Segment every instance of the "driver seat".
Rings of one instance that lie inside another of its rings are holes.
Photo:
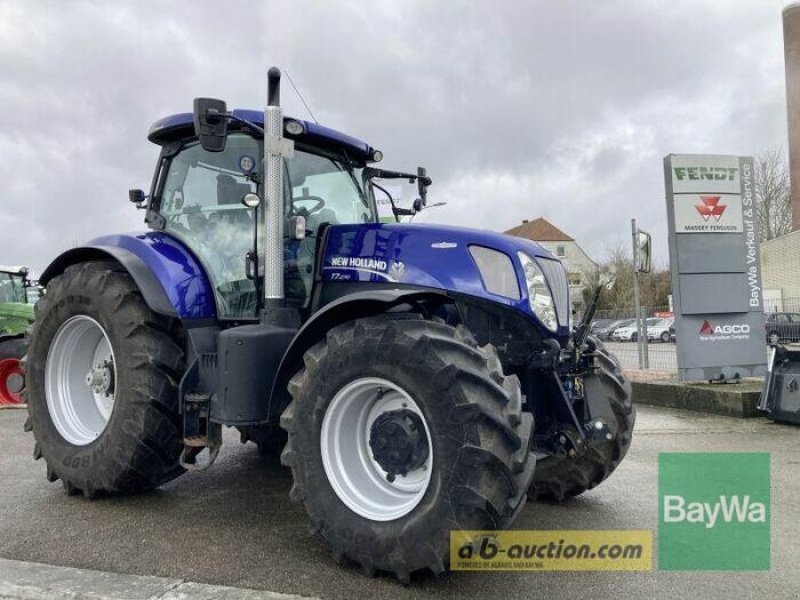
[[[217,205],[226,205],[239,204],[243,196],[251,191],[250,183],[237,183],[233,176],[226,174],[219,174],[217,177]]]
[[[335,211],[329,208],[324,208],[319,211],[309,215],[306,219],[306,229],[314,232],[310,235],[316,237],[318,234],[320,226],[324,223],[328,223],[332,225],[338,224],[338,220]]]
[[[238,183],[233,176],[226,174],[219,174],[217,177],[217,202],[218,206],[240,205],[241,200],[245,194],[251,192],[251,187],[249,183]],[[238,228],[248,227],[252,225],[251,209],[243,207],[239,210],[233,210],[217,211],[215,220],[227,223]]]

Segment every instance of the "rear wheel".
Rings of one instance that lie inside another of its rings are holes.
[[[48,480],[61,479],[67,493],[83,492],[89,498],[100,492],[137,492],[155,487],[184,472],[177,463],[182,446],[177,386],[184,369],[179,329],[168,319],[150,310],[130,277],[113,262],[91,262],[72,266],[49,282],[47,294],[36,304],[36,319],[31,332],[30,347],[25,361],[27,385],[25,391],[30,416],[25,428],[33,430],[35,441],[34,457],[46,459]]]
[[[20,404],[24,401],[21,396],[17,391],[23,376],[21,365],[21,360],[24,356],[26,351],[26,341],[22,338],[14,338],[0,342],[0,406],[5,405],[15,405]]]
[[[346,557],[359,563],[366,574],[385,569],[406,582],[413,571],[426,568],[441,574],[448,560],[450,531],[466,529],[497,529],[509,526],[522,506],[535,462],[530,450],[532,415],[521,412],[520,384],[515,377],[504,377],[495,351],[490,345],[480,349],[465,330],[407,315],[385,315],[343,324],[328,332],[327,339],[312,347],[304,356],[305,366],[290,382],[289,390],[293,399],[280,420],[290,435],[281,460],[292,469],[294,483],[290,498],[305,505],[313,531],[321,534],[337,558]]]
[[[595,487],[610,476],[625,456],[630,446],[635,419],[635,410],[631,397],[631,386],[622,373],[619,363],[598,339],[590,337],[587,343],[595,346],[596,371],[585,376],[583,382],[585,395],[603,399],[608,402],[616,421],[616,433],[611,440],[590,445],[584,454],[575,457],[551,455],[538,461],[534,480],[527,493],[531,500],[561,501],[578,495]]]
[[[666,343],[670,342],[670,335],[668,331],[664,331],[660,336],[661,341],[662,343]]]

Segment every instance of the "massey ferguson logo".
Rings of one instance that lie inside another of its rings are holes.
[[[720,196],[705,196],[701,195],[700,198],[702,204],[694,205],[699,214],[703,217],[704,221],[708,221],[712,217],[718,222],[727,208],[726,205],[719,204],[720,200]]]
[[[751,329],[749,324],[712,325],[708,320],[704,320],[699,332],[701,339],[711,338],[712,339],[739,339],[748,338]]]

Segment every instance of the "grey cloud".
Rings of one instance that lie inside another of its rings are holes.
[[[653,231],[663,260],[666,254],[661,157],[669,152],[750,153],[785,143],[785,114],[780,16],[782,2],[687,1],[597,2],[572,0],[556,2],[236,2],[4,2],[0,7],[0,106],[5,116],[0,133],[0,177],[5,184],[0,209],[0,254],[6,262],[26,262],[40,270],[61,249],[103,233],[141,228],[141,214],[126,202],[127,188],[148,186],[157,151],[145,138],[149,125],[162,115],[190,110],[195,95],[220,96],[232,106],[262,107],[266,68],[273,63],[288,69],[322,123],[368,140],[386,153],[386,165],[406,169],[424,163],[436,179],[431,196],[449,201],[419,218],[503,230],[526,218],[545,215],[599,256],[610,241],[626,238],[631,216]],[[287,85],[283,97],[289,113],[305,117],[304,108]]]

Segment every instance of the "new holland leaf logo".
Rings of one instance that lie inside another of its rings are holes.
[[[695,207],[704,220],[708,221],[710,217],[714,217],[715,221],[719,221],[728,205],[720,205],[720,196],[700,196],[702,204],[695,205]]]

